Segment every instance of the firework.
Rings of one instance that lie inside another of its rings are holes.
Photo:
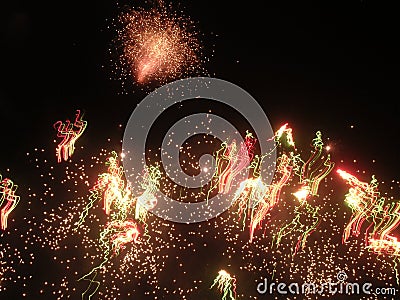
[[[311,145],[314,149],[307,161],[303,162],[300,157],[293,154],[292,155],[296,167],[293,167],[300,178],[299,182],[301,185],[299,189],[293,194],[299,202],[299,205],[295,207],[295,214],[292,221],[283,226],[276,235],[274,238],[278,246],[283,237],[295,231],[299,230],[301,233],[294,248],[293,255],[295,255],[300,249],[304,249],[308,236],[320,225],[319,214],[319,208],[312,205],[309,201],[311,196],[318,196],[318,189],[321,182],[331,171],[335,165],[330,159],[330,155],[323,156],[323,146],[322,135],[320,131],[316,131],[316,136],[313,140]],[[307,224],[301,220],[308,216],[311,221]],[[291,135],[291,130],[290,133],[291,141],[293,141]],[[299,162],[302,162],[301,168]]]
[[[300,231],[300,234],[293,250],[293,257],[300,249],[304,249],[308,237],[316,228],[320,224],[319,215],[319,207],[315,207],[309,204],[305,199],[308,195],[308,190],[306,190],[307,194],[304,196],[303,188],[294,194],[301,201],[300,205],[296,206],[294,212],[294,218],[287,224],[280,228],[279,232],[274,236],[274,241],[278,247],[283,237],[288,235],[296,231]],[[306,217],[311,217],[311,224],[304,222],[303,219],[308,218]]]
[[[310,195],[318,196],[318,188],[322,180],[333,170],[334,164],[330,159],[330,155],[328,153],[325,157],[323,154],[323,144],[321,131],[317,131],[316,136],[313,140],[312,145],[314,150],[308,160],[303,164],[302,169],[302,173],[300,177],[300,183],[309,187]]]
[[[90,194],[88,203],[80,216],[77,226],[78,227],[82,224],[87,216],[89,211],[93,206],[96,201],[103,199],[103,209],[106,215],[110,215],[112,203],[119,208],[115,211],[126,215],[126,211],[132,203],[131,202],[132,198],[130,189],[123,177],[124,174],[123,169],[119,162],[117,153],[113,150],[104,165],[108,166],[107,172],[98,175],[98,179],[94,186],[89,190]]]
[[[101,282],[96,280],[99,273],[104,269],[111,258],[119,255],[121,251],[125,249],[127,244],[132,243],[138,243],[140,232],[138,224],[132,219],[128,217],[134,213],[135,219],[139,220],[144,228],[144,235],[150,238],[147,227],[147,211],[155,207],[157,202],[155,194],[159,187],[159,181],[161,177],[161,173],[157,167],[151,166],[145,169],[142,180],[140,184],[144,191],[140,196],[136,197],[132,195],[130,187],[124,178],[124,173],[116,151],[112,151],[106,162],[107,172],[100,174],[96,183],[90,190],[91,194],[90,201],[86,206],[80,217],[78,224],[79,227],[88,215],[88,211],[93,205],[96,200],[103,199],[103,209],[106,215],[109,220],[99,235],[99,245],[103,254],[103,258],[100,264],[95,267],[88,273],[80,278],[79,281],[84,280],[89,281],[88,287],[82,294],[82,298],[88,297],[89,300],[98,290]]]
[[[157,204],[157,199],[155,194],[158,190],[160,185],[161,173],[158,167],[152,166],[147,166],[142,181],[141,186],[144,191],[141,195],[137,197],[135,204],[135,219],[139,221],[143,225],[144,229],[144,235],[150,238],[148,231],[147,219],[148,215],[148,211],[154,208]]]
[[[346,195],[346,202],[352,210],[353,214],[349,222],[344,231],[343,242],[347,242],[351,235],[356,236],[360,235],[362,227],[365,223],[370,223],[366,230],[366,242],[367,248],[379,254],[384,253],[396,256],[400,256],[400,244],[395,237],[390,234],[400,225],[400,202],[394,203],[385,203],[386,199],[379,194],[377,179],[373,176],[370,183],[362,182],[349,173],[339,169],[338,172],[341,177],[346,180],[351,187]]]
[[[374,253],[381,254],[387,254],[395,256],[400,256],[400,242],[396,239],[398,238],[391,236],[387,235],[386,234],[385,239],[375,239],[373,238],[369,239],[367,248],[372,250]]]
[[[78,279],[78,281],[85,280],[90,282],[87,288],[82,294],[82,299],[85,299],[87,295],[89,300],[97,291],[100,285],[100,282],[95,280],[101,270],[105,268],[106,263],[110,260],[112,256],[116,256],[125,248],[128,243],[132,242],[136,243],[140,234],[136,223],[132,220],[126,220],[122,221],[118,220],[114,220],[107,223],[99,238],[100,246],[104,255],[102,262],[88,273]]]
[[[130,78],[140,85],[144,85],[150,82],[164,83],[168,80],[176,78],[181,78],[186,74],[194,72],[200,68],[200,44],[192,21],[189,19],[175,13],[172,8],[161,3],[149,9],[139,8],[133,8],[120,14],[116,23],[117,31],[116,46],[119,52],[119,60],[117,64],[117,68],[121,73],[122,77]]]
[[[75,148],[75,143],[83,133],[87,126],[87,122],[83,120],[81,114],[80,110],[77,110],[76,117],[73,123],[68,119],[64,124],[62,121],[58,121],[53,125],[57,132],[57,137],[63,139],[59,143],[56,149],[57,161],[60,162],[63,160],[66,161],[73,155]]]
[[[261,170],[263,159],[270,154],[254,155],[254,145],[256,140],[247,132],[246,139],[244,145],[246,144],[249,155],[246,162],[249,168],[253,170],[252,178],[248,178],[241,183],[234,196],[234,201],[238,207],[239,221],[242,217],[243,222],[243,226],[245,226],[247,216],[250,216],[250,237],[249,241],[252,242],[255,229],[260,226],[269,211],[276,205],[280,198],[281,189],[286,185],[291,176],[293,166],[291,165],[294,160],[284,153],[277,160],[278,164],[276,174],[283,174],[279,179],[275,178],[272,184],[266,185],[261,177]],[[295,147],[292,134],[292,130],[287,123],[277,131],[271,139],[276,141],[277,146],[282,145],[281,141],[285,133],[289,147]]]
[[[118,255],[118,253],[126,247],[125,245],[131,242],[137,242],[140,233],[137,225],[133,220],[129,220],[121,221],[117,220],[112,223],[107,225],[107,227],[110,227],[117,231],[117,232],[113,234],[111,238],[112,242],[112,246],[114,255]]]
[[[386,198],[381,196],[378,190],[378,183],[374,175],[369,183],[360,181],[358,178],[345,171],[339,169],[337,172],[351,187],[345,197],[345,201],[353,211],[352,216],[344,231],[343,238],[344,243],[348,240],[350,236],[359,236],[364,224],[368,225],[365,231],[365,244],[367,249],[378,255],[385,254],[393,257],[394,267],[396,274],[397,283],[399,284],[400,278],[397,268],[397,264],[400,256],[400,244],[396,237],[392,236],[392,232],[400,225],[400,202],[394,203],[387,203]]]
[[[123,177],[124,174],[122,166],[120,166],[118,159],[118,154],[114,151],[113,151],[105,164],[108,166],[107,172],[100,175],[99,179],[95,185],[91,190],[92,193],[96,193],[98,195],[103,195],[103,208],[104,212],[108,215],[110,214],[111,206],[117,202],[121,199],[125,199],[125,194],[129,195],[129,191],[126,187]]]
[[[4,231],[7,227],[7,222],[9,214],[15,209],[20,200],[19,196],[15,195],[16,189],[17,191],[18,186],[14,184],[9,178],[2,179],[1,173],[0,176],[0,209],[1,207],[0,216],[0,228]],[[3,206],[4,202],[6,204]]]
[[[243,226],[245,223],[246,215],[250,215],[250,242],[252,242],[255,229],[259,226],[266,216],[269,211],[276,205],[280,198],[280,194],[283,187],[286,184],[290,177],[292,168],[290,165],[290,158],[284,154],[278,158],[277,174],[282,174],[281,178],[277,180],[270,185],[269,186],[264,183],[261,177],[252,178],[248,179],[241,183],[238,190],[236,191],[234,199],[238,206],[238,212],[239,216],[244,215],[243,220]]]
[[[220,270],[211,287],[212,289],[215,285],[216,286],[222,294],[222,300],[235,300],[236,298],[236,279],[224,270]]]
[[[290,128],[288,123],[286,123],[280,127],[276,132],[274,136],[274,137],[271,138],[271,140],[274,140],[281,145],[283,136],[286,135],[286,141],[287,145],[292,146],[290,147],[295,147],[295,145],[293,137],[293,131],[291,127]]]
[[[251,178],[247,179],[241,183],[237,191],[235,192],[234,199],[238,207],[239,220],[242,219],[243,221],[243,227],[245,224],[246,218],[249,213],[252,219],[253,214],[252,211],[256,207],[269,196],[269,186],[262,181],[261,176],[256,178]]]
[[[269,193],[268,198],[264,198],[262,202],[259,203],[256,210],[252,216],[250,224],[250,242],[252,241],[255,229],[259,226],[266,216],[269,211],[277,204],[280,199],[280,194],[283,188],[287,183],[290,178],[292,171],[291,161],[287,155],[283,154],[278,160],[277,174],[282,174],[281,178],[270,185]]]
[[[360,181],[356,177],[345,171],[338,169],[337,172],[351,187],[345,197],[345,203],[353,210],[353,214],[346,227],[343,234],[343,243],[347,242],[351,236],[359,236],[361,232],[361,228],[365,221],[368,220],[372,221],[373,217],[380,215],[384,212],[383,206],[384,202],[378,200],[385,200],[379,196],[380,194],[378,190],[378,183],[374,175],[370,183]]]
[[[216,180],[217,184],[211,188],[208,193],[208,197],[213,190],[217,188],[219,193],[227,194],[231,189],[233,180],[240,172],[246,168],[248,168],[254,156],[254,147],[256,140],[251,133],[247,132],[245,139],[240,145],[239,149],[237,149],[237,143],[234,139],[229,145],[227,142],[222,143],[221,148],[216,153],[215,162],[216,160],[216,165],[215,172],[213,176]]]
[[[21,288],[21,297],[26,290],[40,292],[39,298],[46,297],[57,299],[114,299],[153,296],[159,298],[212,298],[208,283],[204,284],[203,272],[193,272],[193,260],[206,260],[213,246],[210,241],[218,241],[223,234],[225,243],[220,244],[212,257],[236,269],[235,277],[221,271],[212,286],[225,300],[255,298],[259,297],[255,288],[263,275],[270,274],[276,281],[300,280],[321,284],[335,278],[339,268],[346,271],[349,277],[360,282],[372,277],[391,285],[395,276],[386,270],[399,258],[399,243],[394,232],[398,210],[396,205],[379,205],[381,200],[374,183],[363,183],[348,174],[344,176],[353,184],[358,184],[346,201],[354,213],[365,212],[354,224],[363,223],[360,234],[370,225],[368,217],[373,213],[375,223],[369,229],[370,236],[365,244],[354,239],[356,244],[346,248],[346,256],[337,240],[348,221],[341,205],[333,200],[338,199],[332,179],[316,181],[317,176],[325,173],[326,155],[322,152],[319,158],[308,168],[293,144],[288,142],[289,135],[293,141],[292,130],[286,125],[285,130],[278,130],[275,138],[279,152],[276,171],[270,185],[260,176],[264,155],[256,155],[247,146],[249,178],[241,183],[235,195],[237,208],[204,222],[182,226],[158,218],[149,213],[157,204],[156,194],[160,187],[165,188],[161,173],[156,167],[148,166],[135,182],[133,187],[129,186],[123,176],[119,152],[101,149],[99,156],[91,153],[87,157],[56,171],[57,163],[47,159],[53,150],[38,149],[27,154],[39,175],[35,176],[40,184],[29,189],[31,200],[23,203],[28,212],[22,220],[29,228],[19,226],[14,229],[0,232],[1,248],[0,255],[0,292],[8,299],[7,290],[14,289],[20,283],[28,288]],[[61,276],[42,280],[34,285],[21,267],[24,262],[28,267],[41,268],[43,261],[36,253],[41,246],[49,253]],[[79,230],[73,231],[76,219],[88,203],[88,189],[99,207],[86,217]],[[243,278],[250,283],[241,287],[243,294],[236,294],[235,279]],[[278,248],[269,242],[278,231],[284,227]],[[248,234],[242,234],[245,218],[250,229],[250,244]],[[83,272],[90,271],[78,279],[83,286],[76,282],[76,276],[82,272],[82,266],[86,266]],[[315,229],[319,231],[314,243],[309,242]],[[100,174],[93,185],[89,180],[92,174]],[[263,223],[265,228],[259,238],[255,235]],[[314,196],[311,190],[314,183],[318,188]],[[317,196],[323,198],[317,206],[314,201]],[[375,198],[374,205],[370,206],[368,201]],[[280,220],[286,220],[290,223],[282,225]],[[115,147],[116,141],[110,143],[111,148]],[[241,153],[238,145],[236,153]],[[295,215],[289,218],[288,212]],[[217,183],[215,191],[220,190]]]

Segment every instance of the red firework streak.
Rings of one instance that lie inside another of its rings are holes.
[[[140,234],[137,224],[132,220],[129,219],[124,221],[117,220],[112,222],[107,225],[107,227],[111,227],[118,232],[112,235],[111,240],[113,246],[113,250],[114,254],[118,254],[122,250],[124,249],[126,245],[132,241],[136,243],[138,238]]]
[[[0,228],[4,231],[7,227],[7,222],[10,212],[14,210],[20,200],[19,196],[15,195],[16,189],[17,191],[18,186],[13,183],[10,179],[6,178],[3,180],[1,180],[2,178],[0,174],[0,207],[2,207],[5,202],[5,206],[1,209],[0,214]]]
[[[63,160],[66,161],[71,157],[74,152],[75,148],[75,144],[78,139],[82,134],[86,128],[87,122],[82,120],[81,114],[80,110],[77,110],[76,117],[73,123],[68,119],[64,124],[62,121],[58,121],[53,125],[57,132],[57,137],[62,138],[57,147],[56,150],[57,159],[59,163]]]
[[[264,197],[260,203],[259,207],[251,218],[250,225],[250,242],[252,241],[254,234],[255,229],[260,225],[266,216],[269,211],[278,203],[282,189],[287,183],[291,176],[293,167],[290,165],[291,161],[287,155],[283,154],[279,159],[279,163],[277,169],[277,173],[280,173],[282,175],[278,182],[273,184],[269,187],[269,193]]]
[[[222,157],[228,164],[220,174],[219,177],[219,193],[223,193],[225,194],[229,192],[231,188],[232,182],[239,173],[249,165],[254,156],[254,147],[256,140],[252,135],[248,133],[245,138],[244,142],[241,143],[239,151],[237,151],[236,141],[233,141],[225,150]],[[221,163],[224,161],[218,161]]]

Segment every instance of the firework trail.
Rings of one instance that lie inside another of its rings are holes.
[[[81,150],[86,157],[57,170],[57,163],[47,159],[52,152],[39,148],[27,154],[29,161],[33,163],[40,183],[33,187],[28,188],[30,201],[24,201],[24,207],[31,211],[21,221],[30,226],[28,230],[17,227],[11,231],[0,232],[1,250],[5,256],[2,263],[0,253],[0,277],[3,276],[0,288],[0,296],[21,284],[20,293],[22,299],[26,289],[30,289],[28,297],[37,299],[46,298],[62,300],[67,299],[79,299],[91,297],[91,299],[130,299],[134,294],[145,297],[143,285],[151,285],[159,294],[165,292],[158,286],[158,274],[164,271],[170,256],[170,245],[179,243],[181,238],[175,231],[174,226],[150,214],[147,220],[151,239],[145,238],[145,225],[139,220],[135,220],[135,204],[137,199],[144,191],[140,191],[129,197],[122,191],[122,195],[126,197],[112,202],[109,215],[104,213],[102,193],[95,209],[91,210],[84,223],[76,230],[76,223],[88,201],[88,190],[92,188],[97,179],[91,184],[91,175],[106,173],[109,165],[105,166],[110,157],[116,157],[112,150],[119,141],[107,141],[108,147],[100,149],[98,154],[94,155],[86,149]],[[30,283],[29,269],[41,268],[43,261],[36,255],[38,248],[46,250],[50,257],[43,257],[45,264],[50,260],[58,269],[57,277],[50,275],[35,284]],[[180,292],[180,286],[171,288]],[[141,186],[141,177],[136,183]],[[21,240],[20,245],[15,244],[17,240]],[[15,239],[16,235],[24,238]],[[5,295],[5,299],[13,298]],[[20,247],[24,250],[19,254]],[[56,174],[55,170],[62,171]],[[121,212],[126,209],[126,214]]]
[[[101,232],[99,240],[101,249],[104,254],[104,258],[102,262],[88,273],[78,279],[78,281],[85,280],[90,282],[87,288],[82,294],[82,299],[86,298],[90,300],[92,296],[96,293],[100,286],[100,281],[95,280],[99,273],[105,266],[108,261],[114,256],[118,256],[120,252],[126,247],[126,244],[133,242],[137,242],[140,233],[136,223],[132,220],[114,220],[107,223],[103,231]]]
[[[106,172],[99,175],[96,184],[88,191],[90,192],[89,201],[82,212],[77,224],[77,228],[83,223],[88,214],[89,210],[93,207],[95,202],[103,199],[103,209],[107,215],[109,215],[113,204],[118,207],[117,213],[126,214],[126,211],[131,204],[131,194],[129,186],[125,184],[123,167],[119,164],[118,155],[115,151],[112,151],[105,164],[108,167]]]
[[[286,235],[295,229],[299,229],[301,233],[294,248],[293,257],[300,249],[304,250],[308,237],[313,233],[320,224],[319,207],[315,207],[311,205],[306,201],[303,201],[301,205],[297,206],[295,209],[295,216],[291,223],[282,228],[278,235],[277,243],[279,244],[280,238],[281,240],[282,235]],[[304,215],[311,218],[311,224],[305,224],[301,219],[302,215]],[[288,229],[287,233],[285,231]]]
[[[118,154],[114,151],[113,151],[105,164],[108,166],[107,172],[100,175],[98,181],[95,186],[90,191],[98,195],[103,195],[103,209],[107,216],[110,214],[111,206],[121,199],[125,199],[126,195],[129,197],[129,189],[127,189],[123,177],[124,174],[123,167],[119,165]]]
[[[283,237],[295,231],[299,231],[301,232],[293,251],[293,257],[300,249],[304,249],[308,238],[311,234],[320,225],[319,214],[319,208],[310,203],[310,198],[313,196],[318,196],[318,189],[321,182],[331,171],[335,165],[330,159],[330,155],[323,156],[323,146],[322,135],[320,131],[317,131],[316,136],[312,142],[312,146],[314,149],[307,161],[303,162],[300,156],[292,154],[292,158],[296,165],[294,173],[300,176],[299,184],[301,184],[300,188],[293,194],[299,202],[294,211],[295,213],[294,217],[292,221],[283,226],[274,237],[274,239],[278,247]],[[303,219],[309,217],[311,221],[311,224],[306,224]],[[302,162],[301,168],[299,162]]]
[[[365,244],[367,249],[374,253],[388,255],[393,257],[394,267],[396,274],[397,283],[399,284],[399,274],[397,268],[400,256],[400,242],[391,234],[400,224],[400,202],[387,203],[386,198],[381,196],[378,190],[378,183],[374,175],[370,183],[361,181],[356,177],[345,171],[338,169],[337,172],[346,182],[350,187],[348,192],[345,197],[346,204],[351,208],[353,213],[349,222],[345,228],[343,236],[343,243],[347,242],[351,236],[360,236],[364,224],[366,224],[365,235]]]
[[[349,240],[350,236],[359,236],[361,232],[361,228],[365,220],[368,220],[383,212],[383,203],[378,190],[378,183],[375,177],[373,175],[370,183],[362,182],[348,172],[338,169],[337,172],[351,187],[345,197],[345,203],[353,210],[353,214],[344,231],[343,238],[343,243],[345,243]]]
[[[216,286],[222,294],[222,300],[235,300],[236,298],[236,279],[224,270],[220,270],[211,287],[212,289],[215,285]]]
[[[73,123],[68,119],[64,124],[62,121],[58,121],[53,125],[57,132],[57,137],[62,138],[58,145],[56,149],[57,160],[59,163],[63,160],[66,161],[73,155],[75,148],[75,143],[83,133],[87,126],[87,122],[83,120],[81,114],[80,110],[77,110],[76,117]]]
[[[278,160],[277,173],[282,175],[276,183],[272,183],[269,188],[269,193],[267,197],[262,199],[259,203],[255,212],[252,214],[250,224],[250,242],[252,241],[254,234],[255,229],[260,226],[262,222],[265,218],[268,212],[277,204],[280,199],[280,193],[283,188],[287,183],[291,176],[292,172],[291,160],[287,155],[283,154]]]
[[[113,254],[117,255],[122,248],[125,247],[125,244],[134,240],[136,242],[138,234],[137,225],[130,220],[125,220],[132,202],[130,195],[130,190],[123,178],[123,168],[120,166],[117,153],[112,151],[105,164],[108,167],[106,172],[99,175],[96,183],[89,191],[91,194],[89,198],[89,202],[81,214],[75,230],[77,230],[83,223],[90,209],[94,205],[95,201],[103,199],[103,209],[107,216],[111,216],[111,220],[107,223],[104,229],[100,234],[99,240],[101,249],[104,254],[102,262],[88,273],[81,277],[78,281],[84,280],[90,282],[87,288],[82,294],[82,300],[87,296],[89,300],[96,293],[100,286],[100,282],[95,280],[99,273],[105,266]],[[111,213],[112,206],[115,206],[117,209],[115,213]]]
[[[269,194],[269,186],[262,181],[260,177],[255,178],[251,178],[247,179],[241,183],[239,187],[234,196],[234,200],[237,204],[238,208],[239,222],[241,218],[243,221],[243,226],[245,226],[246,219],[248,214],[250,213],[252,218],[252,213],[253,209],[259,205],[263,201],[267,201],[263,199],[268,198]]]
[[[285,134],[286,138],[286,141],[287,145],[288,145],[295,148],[295,145],[293,137],[293,131],[291,127],[290,128],[288,123],[286,123],[280,127],[279,130],[277,130],[274,136],[274,137],[271,138],[271,140],[275,140],[278,144],[282,144],[282,138]]]
[[[1,207],[0,216],[0,229],[5,230],[7,227],[7,222],[9,214],[15,209],[20,200],[19,196],[15,195],[16,189],[17,191],[18,186],[14,184],[9,178],[2,179],[1,173],[0,176],[0,209]],[[3,203],[5,204],[3,208]]]
[[[246,143],[248,150],[251,154],[249,157],[250,161],[248,168],[253,169],[253,178],[247,179],[241,183],[234,196],[234,201],[238,206],[239,220],[243,218],[243,226],[245,226],[247,216],[250,216],[250,242],[252,242],[254,234],[256,228],[260,226],[263,221],[270,210],[278,203],[282,189],[287,183],[291,176],[293,167],[292,163],[296,161],[284,153],[277,159],[278,164],[276,174],[281,174],[281,178],[274,178],[274,180],[270,185],[266,185],[260,175],[260,171],[263,160],[268,154],[260,156],[254,154],[254,150],[255,138]],[[291,129],[286,122],[271,139],[276,141],[276,147],[281,146],[283,137],[286,136],[286,142],[291,147],[295,147]],[[290,156],[294,156],[291,152]]]
[[[126,220],[124,221],[116,220],[106,226],[118,231],[112,235],[111,239],[112,243],[112,247],[114,255],[118,255],[120,251],[124,250],[127,244],[133,241],[136,243],[140,234],[137,224],[132,220]]]
[[[313,196],[318,196],[318,189],[321,181],[333,170],[334,164],[330,159],[330,155],[328,153],[325,158],[323,154],[323,144],[321,131],[317,131],[316,136],[313,140],[312,145],[315,149],[309,158],[303,165],[301,170],[300,183],[304,186],[308,186],[309,194]]]
[[[278,160],[277,173],[282,174],[280,179],[268,186],[263,181],[261,177],[251,178],[247,179],[241,183],[235,194],[234,199],[238,206],[239,219],[243,217],[243,227],[245,224],[247,215],[250,215],[250,242],[252,242],[254,234],[256,228],[260,226],[268,213],[278,202],[280,198],[280,194],[282,189],[290,179],[292,167],[290,165],[291,161],[287,155],[283,154]]]
[[[119,60],[117,63],[117,70],[120,71],[122,77],[129,78],[133,78],[137,84],[144,85],[151,82],[164,83],[168,80],[183,77],[187,74],[198,71],[201,63],[200,54],[201,47],[196,32],[193,28],[193,23],[189,19],[175,13],[171,6],[167,6],[160,2],[149,9],[139,8],[131,9],[120,14],[116,23],[117,29],[116,45],[119,52]]]
[[[104,269],[111,258],[118,256],[128,243],[138,243],[140,233],[138,224],[132,219],[128,218],[132,213],[144,228],[144,235],[150,238],[147,227],[147,211],[155,207],[157,202],[155,194],[159,187],[159,182],[161,177],[161,173],[157,167],[151,166],[146,168],[143,175],[141,186],[144,191],[140,196],[135,197],[131,194],[131,190],[124,178],[124,173],[116,152],[112,151],[106,162],[108,168],[106,173],[100,174],[97,182],[91,190],[91,198],[89,203],[81,214],[80,220],[78,226],[82,224],[90,209],[96,200],[103,198],[103,208],[109,220],[100,234],[99,243],[104,254],[102,262],[77,281],[85,280],[90,282],[86,290],[82,294],[82,298],[88,297],[89,300],[98,290],[101,284],[96,279],[100,271]]]
[[[209,189],[207,199],[209,198],[210,194],[213,190],[218,188],[218,193],[228,194],[232,186],[232,183],[236,176],[244,169],[249,167],[254,155],[254,148],[256,140],[250,132],[247,132],[246,136],[243,142],[240,143],[239,149],[237,149],[237,143],[234,139],[230,145],[226,142],[222,143],[221,148],[216,153],[215,159],[216,163],[215,172],[213,176],[216,180],[216,184]]]
[[[136,201],[135,210],[135,219],[139,221],[143,225],[144,229],[144,236],[151,237],[148,233],[147,219],[148,215],[148,211],[154,208],[157,204],[157,199],[155,193],[159,190],[161,175],[159,168],[155,166],[147,166],[142,181],[141,186],[144,191],[141,195],[137,197]]]
[[[335,277],[341,267],[354,281],[363,282],[373,277],[387,285],[393,284],[394,277],[389,270],[393,267],[391,258],[398,255],[397,239],[390,233],[393,223],[387,222],[390,218],[395,219],[397,212],[396,206],[391,207],[381,216],[388,215],[377,231],[376,239],[369,238],[367,246],[357,241],[342,254],[343,247],[336,240],[346,226],[339,223],[348,221],[336,199],[335,188],[330,186],[333,181],[322,181],[319,191],[324,198],[316,216],[325,220],[318,241],[305,251],[298,251],[297,258],[288,263],[293,253],[293,244],[298,243],[298,231],[307,235],[306,228],[299,226],[305,216],[312,219],[313,211],[307,211],[307,204],[314,208],[308,185],[295,186],[290,180],[300,175],[304,163],[297,153],[287,152],[279,156],[276,175],[271,185],[267,185],[258,177],[260,160],[256,155],[248,167],[253,169],[253,178],[248,180],[244,189],[251,188],[247,193],[249,207],[255,206],[253,217],[255,223],[258,208],[265,204],[256,199],[272,200],[268,198],[272,188],[285,174],[278,172],[281,166],[293,167],[289,181],[281,191],[274,209],[275,215],[265,228],[269,233],[277,232],[280,228],[279,215],[286,216],[285,210],[303,202],[303,206],[298,205],[300,212],[299,222],[293,221],[294,229],[280,244],[279,248],[272,247],[266,234],[263,239],[254,238],[252,243],[248,243],[248,235],[240,235],[242,226],[235,209],[209,221],[182,227],[149,214],[136,218],[138,203],[145,203],[149,210],[158,203],[150,196],[158,184],[151,167],[144,172],[137,184],[144,189],[134,196],[124,192],[127,184],[121,185],[121,198],[110,201],[110,213],[105,215],[103,193],[99,197],[99,206],[96,214],[90,214],[78,232],[73,232],[74,223],[87,202],[87,190],[93,186],[89,183],[90,174],[104,173],[104,161],[116,156],[110,151],[102,149],[99,157],[92,155],[62,169],[61,178],[53,169],[54,165],[48,158],[52,151],[36,150],[27,154],[44,181],[39,185],[43,190],[32,186],[30,193],[31,201],[23,201],[30,213],[22,221],[31,228],[17,227],[0,233],[1,246],[0,257],[0,295],[21,284],[21,298],[78,299],[82,297],[94,299],[129,299],[133,297],[146,298],[150,289],[156,298],[176,298],[178,294],[183,298],[213,298],[204,296],[204,292],[213,293],[206,282],[205,288],[202,274],[193,271],[192,261],[206,258],[215,248],[210,247],[210,239],[217,241],[223,234],[225,243],[220,244],[221,252],[215,252],[215,258],[238,267],[236,278],[246,278],[248,285],[243,286],[243,295],[232,292],[233,298],[254,299],[259,297],[254,288],[266,273],[271,274],[275,280],[287,280],[322,283]],[[34,285],[25,270],[21,268],[21,259],[31,269],[42,268],[43,260],[35,256],[39,247],[49,252],[62,278],[58,279],[51,274]],[[90,271],[94,270],[81,278],[80,283],[84,287],[77,287],[76,275]],[[147,222],[151,236],[150,240],[144,238]],[[285,136],[289,131],[281,133],[281,144],[286,145]],[[384,240],[378,238],[386,229],[390,229]],[[15,236],[21,236],[21,253]],[[294,196],[296,201],[282,201],[289,196]],[[56,188],[60,186],[65,193],[58,194]],[[37,297],[31,294],[32,289],[37,289]],[[231,300],[229,290],[226,295],[226,300]],[[68,201],[60,201],[68,193]],[[375,218],[377,227],[382,219]],[[22,294],[29,288],[28,297]],[[34,159],[33,155],[40,155],[39,159]],[[197,289],[201,296],[195,295]],[[140,195],[146,195],[139,201]],[[86,265],[88,269],[81,270]]]

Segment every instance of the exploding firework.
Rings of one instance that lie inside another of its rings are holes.
[[[184,77],[189,74],[195,74],[201,71],[202,60],[201,57],[201,46],[197,32],[194,28],[194,23],[189,19],[175,13],[171,6],[167,6],[161,3],[149,9],[139,8],[133,8],[121,13],[117,19],[116,26],[117,35],[115,43],[118,53],[118,59],[116,63],[116,68],[121,78],[125,79],[132,80],[142,87],[150,83],[154,82],[158,84],[162,84],[170,80]]]

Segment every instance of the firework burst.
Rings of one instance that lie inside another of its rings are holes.
[[[121,13],[118,17],[116,23],[117,30],[116,45],[118,50],[117,67],[120,79],[126,79],[142,86],[154,83],[162,84],[170,80],[183,77],[189,74],[198,73],[201,67],[201,58],[200,54],[201,46],[198,38],[198,34],[194,27],[194,23],[189,19],[175,13],[171,6],[159,3],[150,9],[139,8],[129,9]]]

